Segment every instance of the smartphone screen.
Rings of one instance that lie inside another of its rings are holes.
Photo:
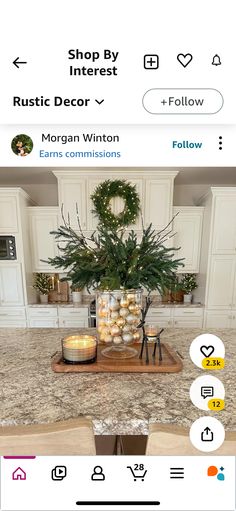
[[[184,0],[110,2],[106,0],[19,2],[13,0],[1,9],[0,182],[0,411],[1,511],[98,510],[235,511],[236,412],[235,407],[236,263],[236,163],[235,156],[236,114],[234,56],[235,8],[233,0],[190,3]]]

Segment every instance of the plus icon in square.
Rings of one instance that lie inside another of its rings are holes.
[[[156,54],[147,54],[145,55],[144,56],[144,69],[158,69],[159,67],[159,56]]]

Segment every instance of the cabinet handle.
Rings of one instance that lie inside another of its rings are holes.
[[[0,313],[0,316],[8,316],[10,314],[4,313]]]
[[[183,314],[195,314],[195,311],[183,311]]]
[[[235,319],[235,315],[233,315],[233,319]]]
[[[43,315],[48,314],[51,312],[49,311],[37,311],[37,314],[45,314]]]

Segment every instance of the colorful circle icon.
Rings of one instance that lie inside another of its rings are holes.
[[[206,411],[212,410],[217,411],[221,411],[224,407],[224,403],[225,391],[224,386],[220,380],[214,376],[209,375],[205,375],[199,377],[195,379],[191,386],[190,391],[190,397],[193,404],[200,409]]]
[[[190,440],[194,447],[200,451],[207,452],[211,452],[217,450],[223,444],[225,437],[225,432],[224,427],[221,422],[217,419],[212,417],[205,416],[196,420],[192,425],[190,429]]]
[[[194,364],[202,369],[209,369],[207,370],[216,369],[222,369],[224,366],[225,349],[222,340],[218,337],[212,334],[207,334],[198,335],[192,342],[190,348],[190,357]]]

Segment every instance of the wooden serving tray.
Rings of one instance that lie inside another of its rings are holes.
[[[97,362],[90,364],[79,364],[75,365],[71,364],[67,364],[63,362],[61,353],[57,353],[52,357],[51,366],[53,371],[59,373],[87,373],[91,372],[95,373],[99,372],[120,373],[167,373],[178,372],[182,370],[183,366],[181,359],[178,356],[166,343],[161,343],[163,360],[159,363],[158,356],[158,349],[157,351],[155,361],[152,357],[153,349],[153,344],[148,344],[149,354],[149,364],[145,364],[145,351],[144,349],[143,359],[139,360],[139,353],[142,345],[136,345],[137,351],[138,353],[136,357],[129,359],[118,359],[120,360],[105,358],[101,353],[105,346],[100,344],[98,347]]]

